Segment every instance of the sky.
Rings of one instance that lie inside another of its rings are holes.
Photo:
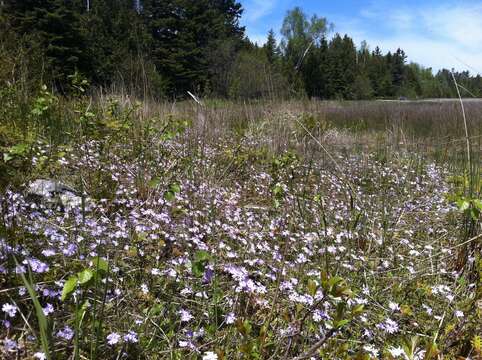
[[[266,39],[266,34],[271,28],[278,34],[287,11],[297,6],[301,7],[308,16],[315,14],[327,18],[329,22],[334,23],[334,33],[347,34],[352,37],[358,46],[365,39],[372,50],[378,45],[384,51],[394,51],[400,47],[406,52],[409,61],[416,62],[426,67],[432,67],[435,72],[442,68],[461,70],[468,70],[473,74],[477,73],[482,74],[482,0],[312,0],[237,0],[244,6],[244,13],[241,20],[250,39],[261,45]]]

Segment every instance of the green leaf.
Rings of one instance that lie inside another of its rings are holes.
[[[29,267],[29,275],[30,281],[27,280],[25,275],[22,272],[20,275],[25,286],[26,287],[31,299],[34,304],[35,310],[37,316],[38,324],[40,332],[40,337],[43,351],[46,356],[46,359],[49,360],[52,358],[50,353],[50,349],[51,333],[49,330],[49,326],[48,322],[38,298],[37,294],[34,288],[33,284],[32,273]],[[15,263],[18,265],[17,259],[14,256]]]
[[[196,277],[200,277],[204,274],[205,268],[205,264],[202,262],[193,262],[191,268],[192,272]]]
[[[210,258],[210,253],[206,251],[202,250],[198,251],[197,251],[194,256],[195,261],[200,262],[204,262],[209,260]]]
[[[350,322],[350,320],[346,319],[338,321],[337,320],[334,324],[334,327],[338,329],[342,327]]]
[[[352,316],[356,316],[362,314],[364,310],[364,305],[362,304],[358,304],[351,310]]]
[[[96,271],[108,272],[108,262],[100,257],[95,257],[91,259],[93,265],[96,269]]]
[[[148,184],[149,188],[153,189],[157,188],[160,184],[161,180],[158,178],[154,178],[150,180]]]
[[[474,199],[473,202],[474,206],[478,209],[482,211],[482,200],[478,199]]]
[[[84,284],[88,282],[92,279],[94,275],[93,271],[89,269],[85,269],[77,274],[79,284]]]
[[[63,301],[65,301],[76,288],[78,283],[78,277],[76,276],[71,276],[66,282],[64,285],[62,292],[61,299]]]
[[[470,202],[466,200],[459,200],[457,203],[458,206],[460,211],[463,212],[464,212],[469,209],[470,205]]]
[[[175,193],[172,192],[172,191],[169,191],[165,192],[164,196],[165,200],[169,201],[173,201],[175,198]]]
[[[175,183],[174,183],[169,186],[169,190],[175,194],[180,192],[181,190],[181,188],[179,184]]]

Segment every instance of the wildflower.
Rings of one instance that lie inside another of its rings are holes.
[[[211,281],[214,275],[214,271],[212,267],[207,267],[203,276],[202,282],[204,283],[202,284],[209,284]]]
[[[430,307],[424,304],[422,304],[422,306],[426,312],[428,316],[429,315],[432,315],[433,311],[434,310]]]
[[[151,271],[151,274],[157,276],[161,275],[161,271],[159,269],[155,268],[154,267]]]
[[[379,352],[380,351],[373,346],[374,345],[368,344],[364,346],[363,345],[363,349],[369,353],[374,357],[378,357]]]
[[[141,290],[144,295],[147,295],[149,293],[149,289],[147,285],[144,283],[142,284],[141,285]]]
[[[107,339],[107,343],[112,346],[113,345],[117,344],[120,341],[121,337],[118,333],[112,333],[108,335],[106,339]]]
[[[46,249],[42,251],[42,255],[44,255],[46,257],[50,257],[55,255],[57,253],[52,249]]]
[[[207,352],[205,352],[203,356],[202,360],[216,360],[218,359],[218,355],[216,353],[209,351]]]
[[[178,313],[180,314],[181,318],[181,322],[189,322],[193,317],[187,310],[181,309]]]
[[[393,334],[399,331],[399,327],[397,323],[391,319],[389,318],[388,317],[385,321],[377,325],[377,327],[386,332],[390,334]]]
[[[460,318],[464,317],[464,313],[462,311],[458,310],[456,310],[454,314],[457,318]]]
[[[227,314],[225,320],[226,324],[233,324],[235,322],[236,318],[235,314],[232,312],[231,312]]]
[[[128,334],[124,335],[124,337],[123,338],[126,343],[137,343],[138,341],[138,337],[137,333],[133,331],[129,331]]]
[[[21,265],[17,265],[15,269],[15,273],[18,274],[22,274],[26,273],[26,269],[25,266]]]
[[[16,350],[18,347],[18,345],[16,341],[6,338],[4,340],[4,348],[7,352]]]
[[[196,346],[190,341],[188,341],[180,340],[178,343],[181,348],[188,348],[192,350],[196,350]]]
[[[2,307],[2,311],[6,313],[8,316],[12,318],[15,317],[17,311],[17,307],[14,305],[8,303],[4,303]]]
[[[327,320],[329,318],[327,314],[324,312],[318,309],[313,312],[313,321],[318,322],[322,321],[323,320]]]
[[[54,312],[54,308],[52,304],[48,303],[43,309],[44,315],[47,316],[52,313]]]
[[[37,259],[33,258],[30,258],[32,259],[22,261],[24,264],[28,264],[34,273],[44,273],[48,271],[49,270],[49,266],[45,263],[42,262]]]
[[[399,311],[400,311],[400,307],[399,304],[398,304],[394,302],[390,302],[389,305],[390,310],[394,311],[392,312]]]
[[[60,338],[64,339],[68,341],[72,340],[72,339],[74,336],[74,332],[70,327],[66,326],[65,327],[57,332],[56,336]]]
[[[3,326],[4,327],[7,329],[11,328],[11,322],[7,320],[2,320],[1,323]]]
[[[47,358],[45,354],[46,353],[41,352],[37,352],[34,354],[34,358],[38,359],[39,360],[46,360]]]
[[[405,354],[403,349],[400,347],[394,348],[396,347],[392,347],[388,350],[393,357],[399,357]]]

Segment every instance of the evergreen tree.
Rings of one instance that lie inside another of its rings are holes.
[[[272,29],[268,32],[267,42],[264,46],[268,62],[272,65],[277,61],[280,54],[279,53],[274,32]]]
[[[387,58],[391,71],[392,77],[393,95],[404,95],[400,93],[406,80],[406,66],[405,68],[406,56],[404,51],[398,48],[396,52],[391,57]]]
[[[242,12],[241,5],[233,0],[219,0],[215,1],[203,0],[146,0],[143,5],[143,16],[152,39],[151,54],[158,70],[169,82],[171,93],[183,94],[188,90],[203,90],[209,78],[209,53],[215,45],[219,45],[219,40],[225,40],[229,38],[235,38],[241,40],[245,29],[239,26],[239,18]]]
[[[81,29],[79,7],[79,3],[75,1],[49,0],[5,0],[5,11],[15,31],[21,36],[28,36],[32,42],[37,42],[44,48],[48,66],[52,79],[60,86],[66,79],[68,75],[72,74],[77,70],[86,73],[91,71],[91,62],[87,55],[85,38]]]
[[[353,98],[353,93],[352,88],[356,74],[356,50],[352,40],[346,35],[342,38],[338,33],[332,40],[329,45],[328,54],[328,69],[330,80],[328,89],[328,93],[331,97],[348,99]]]

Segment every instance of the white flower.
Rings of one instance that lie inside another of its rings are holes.
[[[464,313],[462,311],[458,310],[457,311],[456,310],[454,314],[457,318],[461,318],[464,317]]]
[[[369,344],[366,345],[362,348],[369,353],[374,357],[378,357],[379,350],[374,347],[373,345]]]
[[[144,283],[142,284],[141,285],[141,290],[144,295],[148,294],[149,292],[148,286]]]
[[[107,336],[107,343],[110,345],[114,345],[118,343],[120,341],[121,337],[118,333],[112,333]]]
[[[34,357],[35,358],[41,360],[45,360],[47,358],[45,354],[41,352],[37,352],[33,355]]]
[[[394,311],[392,312],[399,311],[400,311],[400,307],[399,304],[398,304],[394,302],[390,302],[389,305],[390,310]]]
[[[236,318],[235,314],[232,312],[227,314],[225,320],[226,324],[233,324],[235,322]]]
[[[405,354],[403,349],[400,347],[394,348],[396,347],[392,347],[388,350],[393,357],[399,357]]]
[[[209,351],[207,352],[205,352],[203,356],[202,360],[217,360],[218,358],[217,354],[213,352]]]
[[[181,318],[181,322],[189,322],[193,317],[187,310],[181,309],[178,313],[180,314]]]
[[[7,313],[8,316],[13,318],[14,317],[15,317],[17,311],[17,307],[14,305],[8,303],[4,303],[6,304],[3,304],[2,309],[3,312]]]

